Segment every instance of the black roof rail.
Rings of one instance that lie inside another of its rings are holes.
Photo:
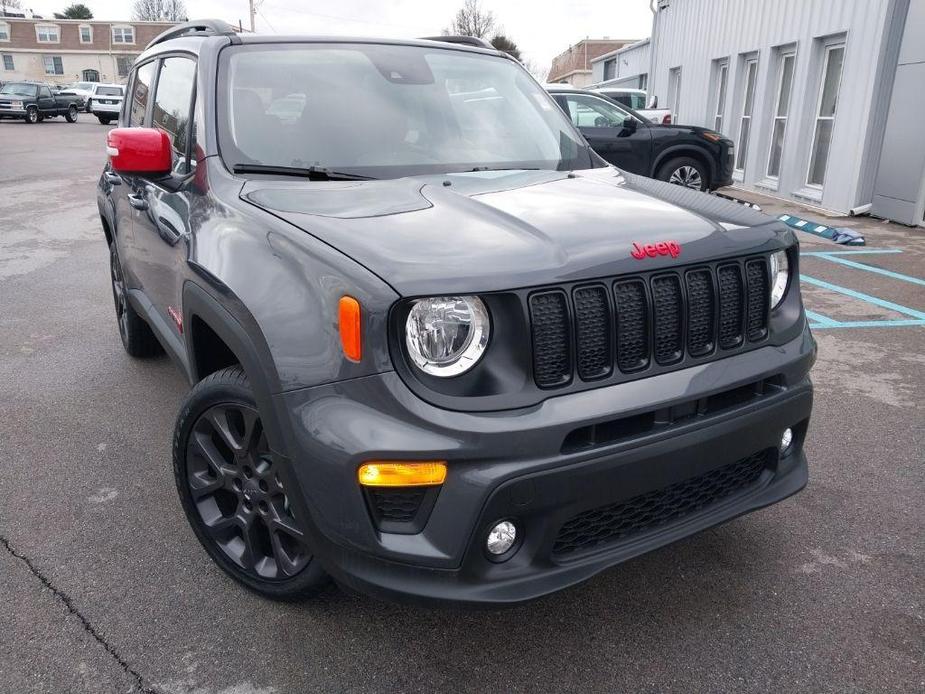
[[[423,40],[436,41],[465,45],[482,48],[495,49],[489,42],[477,37],[458,35],[440,35],[442,36],[422,37]]]
[[[154,46],[172,39],[191,34],[209,36],[237,36],[237,30],[232,25],[220,20],[208,20],[189,21],[170,28],[157,36],[145,47],[145,51]]]

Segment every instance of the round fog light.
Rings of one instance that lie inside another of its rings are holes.
[[[784,430],[781,438],[779,446],[779,450],[782,455],[788,452],[791,446],[793,439],[793,434],[792,429],[788,428]]]
[[[501,555],[508,551],[514,544],[517,534],[515,525],[508,521],[502,521],[492,527],[487,536],[486,545],[488,552],[494,555]]]

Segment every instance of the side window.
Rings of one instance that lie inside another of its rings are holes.
[[[568,111],[573,123],[579,127],[612,128],[622,128],[624,119],[630,116],[615,105],[598,98],[582,95],[571,95],[567,97],[568,103]]]
[[[39,91],[39,98],[51,98],[51,92],[48,87],[42,86]]]
[[[130,110],[129,127],[139,127],[143,125],[149,99],[149,95],[150,89],[153,79],[156,62],[152,61],[138,68],[135,73]]]
[[[174,172],[184,173],[188,170],[187,153],[187,146],[189,142],[191,108],[195,82],[196,63],[192,60],[180,57],[170,57],[163,60],[157,83],[153,107],[152,126],[167,132],[172,142],[174,153]]]

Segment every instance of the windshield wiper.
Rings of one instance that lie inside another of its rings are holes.
[[[533,171],[540,169],[537,167],[501,167],[479,166],[469,169],[469,172],[494,171]]]
[[[294,167],[275,165],[249,164],[235,164],[233,168],[234,173],[247,173],[270,174],[302,177],[311,180],[376,180],[371,177],[335,171],[324,167],[313,166],[305,167]]]

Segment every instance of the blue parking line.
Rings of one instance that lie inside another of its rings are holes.
[[[896,254],[904,252],[900,249],[860,249],[858,250],[828,251],[815,251],[801,252],[800,256],[821,256],[844,255],[888,254]]]
[[[817,286],[888,309],[905,315],[921,321],[925,321],[925,312],[920,311],[869,295],[844,287],[837,285],[812,277],[805,275],[801,275],[801,281]]]
[[[839,257],[834,257],[825,253],[819,253],[815,256],[829,261],[849,267],[883,275],[894,279],[919,285],[925,286],[925,280],[869,265]]]
[[[832,324],[810,323],[810,328],[814,330],[857,328],[884,328],[925,326],[925,320],[911,320],[885,320],[842,322],[835,322]]]
[[[840,327],[840,322],[807,309],[805,309],[806,316],[812,321],[811,326],[812,328],[821,327]]]

